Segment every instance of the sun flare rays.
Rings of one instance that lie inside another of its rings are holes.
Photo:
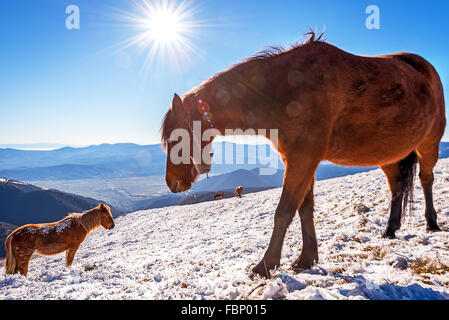
[[[205,22],[194,18],[199,8],[194,6],[191,1],[157,0],[153,1],[145,0],[135,0],[133,3],[133,12],[120,12],[120,19],[126,21],[126,26],[133,30],[134,35],[118,44],[117,49],[122,50],[131,47],[135,47],[144,51],[146,56],[143,69],[147,69],[156,62],[173,67],[179,70],[188,63],[189,65],[192,55],[202,56],[200,52],[191,40],[196,37],[199,29],[205,26]]]

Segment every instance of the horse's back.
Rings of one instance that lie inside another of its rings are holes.
[[[17,241],[22,238],[29,237],[33,235],[34,237],[37,233],[37,229],[38,231],[39,226],[34,224],[28,224],[20,227],[19,227],[12,232],[11,233],[9,236]]]
[[[11,233],[13,243],[18,247],[26,246],[35,250],[39,253],[45,255],[50,255],[62,252],[68,249],[71,244],[75,242],[81,242],[85,239],[85,234],[80,226],[70,218],[66,218],[54,223],[36,224],[30,224],[19,227]]]

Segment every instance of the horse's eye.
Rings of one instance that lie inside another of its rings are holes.
[[[210,157],[213,157],[214,155],[214,153],[210,153]]]

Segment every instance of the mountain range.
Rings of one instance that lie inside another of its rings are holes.
[[[105,144],[80,148],[66,147],[54,150],[34,150],[0,149],[0,177],[6,177],[20,181],[47,180],[70,180],[92,178],[96,177],[107,178],[138,177],[142,176],[165,175],[166,154],[160,145],[138,145],[130,144]],[[223,155],[222,159],[214,158],[214,172],[218,174],[229,172],[243,168],[252,169],[264,166],[257,159],[257,153],[261,146],[255,146],[249,153],[250,146],[226,142],[214,143],[214,153]],[[223,164],[225,152],[231,152],[232,159],[239,159],[229,164]],[[279,161],[276,165],[283,166]]]

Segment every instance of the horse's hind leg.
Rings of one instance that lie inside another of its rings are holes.
[[[304,200],[301,206],[298,211],[301,221],[301,225],[303,244],[301,255],[293,264],[293,269],[297,272],[308,269],[318,262],[318,249],[315,231],[313,215],[314,211],[314,181],[313,181],[309,191]]]
[[[385,238],[395,239],[395,232],[401,228],[401,219],[404,211],[409,200],[412,200],[413,196],[414,185],[416,168],[418,160],[416,153],[412,152],[409,156],[399,162],[387,165],[381,167],[387,176],[392,196],[390,214],[387,229],[382,236]]]
[[[390,214],[387,229],[383,234],[383,238],[395,239],[395,232],[400,229],[401,225],[402,207],[404,193],[401,173],[400,170],[399,162],[380,167],[387,177],[391,193],[391,199]]]
[[[17,270],[18,272],[26,277],[29,269],[29,262],[35,250],[31,249],[19,249],[16,256],[17,260]]]
[[[424,144],[420,145],[417,149],[417,153],[419,161],[420,167],[420,171],[419,175],[424,194],[426,206],[425,212],[425,216],[427,221],[427,230],[433,232],[441,231],[437,223],[437,216],[436,212],[434,208],[433,199],[433,187],[434,177],[433,170],[438,160],[439,154],[439,142],[437,143],[432,143]]]

